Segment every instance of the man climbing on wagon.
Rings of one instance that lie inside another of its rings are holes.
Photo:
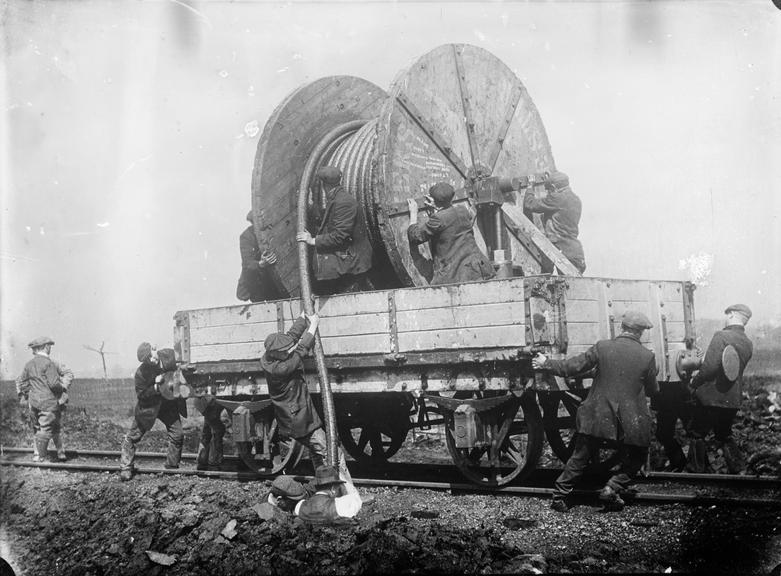
[[[280,436],[293,439],[307,448],[314,468],[316,469],[325,463],[327,455],[327,438],[319,415],[315,409],[303,375],[303,359],[313,346],[320,317],[316,314],[308,316],[302,312],[287,332],[272,333],[264,341],[265,352],[261,360],[261,366],[265,373],[270,397],[272,402]],[[343,451],[339,450],[339,466],[343,474],[349,477]]]
[[[619,511],[625,506],[619,493],[629,488],[646,460],[651,438],[652,422],[646,399],[658,393],[657,368],[654,353],[643,346],[640,341],[644,330],[653,326],[642,312],[628,311],[622,317],[621,334],[614,339],[599,341],[584,353],[564,360],[552,360],[539,353],[531,362],[535,370],[548,370],[559,376],[571,376],[596,368],[597,372],[587,398],[578,409],[576,417],[576,433],[574,451],[556,481],[551,508],[558,512],[567,512],[567,498],[604,440],[619,441],[621,457],[620,470],[611,477],[601,491],[599,497],[607,511]]]
[[[246,218],[250,225],[240,234],[239,243],[242,264],[241,273],[237,285],[237,298],[242,301],[259,302],[287,298],[286,292],[277,287],[272,274],[272,270],[278,260],[276,254],[270,250],[261,250],[254,229],[251,209]]]
[[[580,198],[571,190],[568,176],[562,172],[555,171],[546,179],[544,196],[538,198],[531,190],[525,194],[523,206],[525,214],[529,217],[534,213],[541,213],[543,225],[546,236],[582,274],[586,268],[584,253],[582,245],[578,238],[582,207]],[[542,273],[553,273],[553,265],[549,263],[543,266]]]
[[[137,349],[137,359],[141,363],[135,374],[135,391],[138,399],[134,412],[134,422],[122,441],[120,464],[120,479],[124,481],[132,479],[136,447],[146,432],[152,429],[156,419],[160,419],[166,427],[168,435],[167,459],[164,468],[169,469],[177,469],[180,463],[184,436],[180,417],[187,417],[186,399],[178,398],[170,400],[163,397],[161,390],[164,380],[164,373],[176,369],[174,350],[169,348],[157,350],[147,342],[142,342]]]
[[[317,234],[313,237],[308,230],[297,234],[297,241],[304,242],[314,247],[315,259],[315,276],[318,281],[317,292],[324,294],[332,294],[372,290],[372,285],[367,274],[372,266],[372,250],[363,212],[354,197],[341,186],[342,173],[338,168],[331,166],[323,166],[316,171],[316,180],[324,187],[327,203]]]
[[[453,187],[445,182],[440,182],[431,187],[424,203],[433,213],[423,224],[418,223],[419,206],[414,199],[408,199],[410,222],[407,232],[411,248],[429,241],[433,262],[433,276],[430,280],[431,285],[465,282],[492,278],[496,275],[493,266],[477,245],[473,231],[474,219],[464,206],[452,206],[452,200],[455,192]]]
[[[54,341],[46,336],[31,341],[28,345],[32,350],[33,358],[27,362],[21,374],[16,380],[16,389],[22,411],[27,413],[34,432],[34,450],[33,461],[46,461],[49,440],[53,440],[57,453],[57,459],[61,461],[67,460],[61,438],[61,415],[68,401],[67,391],[73,378],[73,374],[71,370],[49,358]]]
[[[690,472],[703,473],[709,465],[705,438],[712,429],[716,439],[721,445],[728,471],[733,474],[741,473],[745,467],[743,455],[732,437],[732,424],[742,401],[742,375],[753,353],[753,344],[745,333],[745,327],[753,313],[745,304],[735,304],[725,309],[725,328],[715,333],[707,349],[700,370],[693,375],[690,386],[695,398],[695,405],[690,432],[692,438],[689,449],[687,467]],[[733,363],[732,367],[725,365],[725,361]]]

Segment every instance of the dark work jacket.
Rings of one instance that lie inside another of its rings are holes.
[[[753,345],[750,339],[746,336],[744,327],[739,325],[731,325],[715,333],[708,347],[699,371],[692,379],[692,386],[696,388],[695,396],[701,405],[733,409],[740,408],[742,393],[742,378],[745,368],[753,354]],[[735,382],[729,382],[724,374],[721,361],[723,350],[727,345],[731,345],[736,349],[740,362],[739,375]]]
[[[351,523],[350,519],[340,516],[337,512],[334,497],[326,494],[316,493],[304,501],[299,510],[298,516],[306,522],[313,524],[330,524]]]
[[[433,277],[430,284],[436,285],[471,281],[494,278],[495,272],[492,265],[478,247],[474,237],[473,228],[474,220],[463,206],[452,206],[452,205],[431,215],[424,224],[411,224],[407,229],[410,245],[414,246],[429,241],[433,260]]]
[[[239,242],[242,263],[242,267],[237,287],[237,298],[244,301],[259,302],[284,298],[288,295],[275,284],[270,267],[260,268],[259,263],[262,251],[259,247],[253,226],[251,225],[240,235]]]
[[[348,274],[358,274],[368,271],[372,265],[372,251],[363,212],[354,197],[341,186],[337,186],[329,192],[331,196],[324,213],[324,217],[315,239],[316,275],[317,280],[332,280]]]
[[[585,259],[582,245],[578,239],[579,229],[582,207],[580,198],[568,187],[549,193],[544,198],[539,199],[531,192],[526,193],[524,199],[524,212],[541,213],[546,237],[577,267],[585,269]]]
[[[29,406],[42,411],[53,412],[59,409],[58,399],[67,387],[73,374],[68,370],[64,371],[59,364],[44,354],[37,354],[27,362],[21,374],[16,381],[17,393],[28,397]],[[66,380],[66,373],[70,375]]]
[[[306,331],[308,322],[305,318],[298,318],[287,333],[295,340],[302,338],[292,353],[284,360],[271,359],[266,352],[261,360],[261,366],[265,372],[270,396],[274,409],[280,435],[291,438],[300,438],[321,427],[322,422],[314,407],[303,376],[303,358],[314,343],[314,337]]]
[[[549,366],[555,375],[572,376],[593,368],[597,369],[592,386],[586,399],[578,409],[576,419],[576,432],[598,438],[621,441],[627,445],[649,446],[651,439],[651,417],[645,397],[657,395],[659,389],[656,378],[657,372],[654,353],[643,346],[638,339],[630,335],[622,334],[614,339],[599,341],[584,353],[565,360],[549,360]]]
[[[138,398],[134,413],[140,429],[146,432],[152,428],[157,416],[172,416],[177,414],[182,417],[187,417],[186,400],[181,398],[172,400],[165,400],[159,392],[155,390],[155,378],[164,372],[159,363],[144,361],[138,368],[135,374],[135,391]],[[167,349],[160,349],[157,354],[165,361],[168,356]]]

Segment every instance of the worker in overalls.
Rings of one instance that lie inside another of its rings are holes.
[[[327,456],[327,440],[321,419],[314,406],[303,376],[303,359],[314,345],[319,319],[317,314],[308,316],[302,312],[287,332],[272,333],[264,341],[265,351],[261,360],[261,366],[265,373],[268,387],[280,436],[290,438],[307,447],[314,469],[325,463]],[[343,451],[339,450],[340,469],[349,477]]]
[[[161,392],[165,373],[176,369],[174,350],[169,348],[157,350],[147,342],[142,342],[137,349],[137,358],[141,363],[135,374],[135,391],[138,399],[134,412],[134,422],[122,441],[120,464],[120,479],[124,481],[132,479],[136,447],[146,432],[152,429],[156,419],[160,419],[166,427],[168,435],[168,445],[165,469],[177,469],[180,463],[184,436],[180,417],[187,417],[186,400],[182,398],[168,399],[164,398]]]
[[[430,188],[424,204],[432,213],[424,223],[418,223],[419,207],[415,199],[408,199],[410,222],[407,232],[410,248],[428,242],[433,260],[433,276],[430,280],[430,285],[437,285],[491,279],[496,275],[492,264],[480,250],[475,240],[473,229],[475,219],[464,206],[452,206],[455,190],[449,183],[440,182]]]
[[[545,182],[545,192],[542,197],[537,197],[531,190],[525,194],[523,203],[524,213],[531,219],[532,213],[540,213],[542,217],[543,228],[546,236],[578,270],[582,274],[586,268],[584,252],[582,245],[578,238],[582,207],[580,198],[570,188],[568,175],[557,171],[549,175]],[[553,273],[553,263],[548,263],[543,266],[542,273]]]
[[[317,282],[317,294],[332,294],[372,290],[372,285],[368,273],[372,266],[372,250],[363,212],[355,198],[341,186],[342,173],[338,168],[331,166],[323,166],[316,171],[316,180],[322,186],[326,196],[327,202],[317,234],[313,236],[306,230],[297,235],[297,241],[306,243],[314,248],[314,269]]]
[[[747,305],[735,304],[725,309],[725,328],[715,333],[706,351],[701,367],[692,377],[690,385],[696,401],[690,432],[691,438],[688,456],[687,469],[692,472],[703,473],[708,467],[707,447],[705,443],[705,436],[712,430],[717,441],[721,446],[728,472],[736,474],[744,470],[745,464],[743,456],[732,436],[732,424],[741,402],[742,394],[742,377],[746,366],[753,354],[753,344],[745,333],[745,326],[753,314]],[[736,377],[730,380],[728,367],[723,365],[725,350],[728,346],[732,348],[736,354]]]
[[[22,411],[28,414],[34,433],[34,450],[33,461],[46,461],[49,441],[53,440],[57,453],[57,459],[62,461],[66,459],[61,437],[61,415],[68,401],[67,391],[73,379],[73,374],[71,370],[50,358],[51,349],[55,342],[49,337],[40,337],[27,344],[32,350],[33,358],[27,362],[21,374],[16,380],[16,389]]]
[[[548,370],[557,375],[568,377],[596,368],[597,372],[587,398],[578,409],[576,417],[576,431],[574,451],[556,481],[551,508],[561,513],[568,510],[566,499],[598,450],[603,440],[619,442],[621,457],[620,470],[613,474],[601,491],[599,497],[607,511],[623,510],[624,502],[619,493],[629,488],[646,460],[651,438],[652,421],[645,396],[653,397],[658,392],[657,369],[654,353],[643,346],[640,341],[644,330],[653,326],[643,313],[629,310],[622,316],[621,334],[614,339],[599,341],[584,353],[564,360],[552,360],[539,353],[531,362],[535,370]]]

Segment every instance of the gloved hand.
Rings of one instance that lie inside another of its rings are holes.
[[[57,403],[61,406],[64,406],[68,404],[69,398],[67,392],[63,392],[59,398]]]
[[[29,409],[29,405],[27,397],[23,396],[19,396],[19,405],[20,409],[23,413],[27,413]]]

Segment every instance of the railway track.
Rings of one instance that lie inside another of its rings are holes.
[[[628,496],[628,500],[652,504],[679,503],[702,506],[719,505],[753,507],[758,506],[781,507],[781,479],[770,476],[752,476],[651,472],[638,484],[639,491]],[[553,492],[550,487],[561,470],[539,469],[520,486],[512,485],[490,490],[460,480],[458,470],[451,464],[445,465],[394,463],[370,467],[350,460],[350,466],[356,486],[442,490],[462,494],[468,493],[528,496],[548,496]],[[32,462],[29,457],[33,450],[26,448],[0,448],[0,466],[33,468],[79,472],[119,473],[119,452],[95,450],[68,451],[69,462]],[[196,470],[194,466],[172,470],[163,468],[165,453],[137,452],[138,461],[149,461],[149,465],[141,465],[136,468],[137,474],[157,474],[173,476],[200,476],[208,478],[242,481],[255,481],[268,478],[244,469],[239,457],[226,456],[222,470]],[[605,477],[593,476],[584,478],[583,488],[575,491],[574,497],[593,497]],[[308,478],[311,470],[308,461],[290,471],[298,477]],[[196,454],[183,454],[182,460],[195,461]]]

